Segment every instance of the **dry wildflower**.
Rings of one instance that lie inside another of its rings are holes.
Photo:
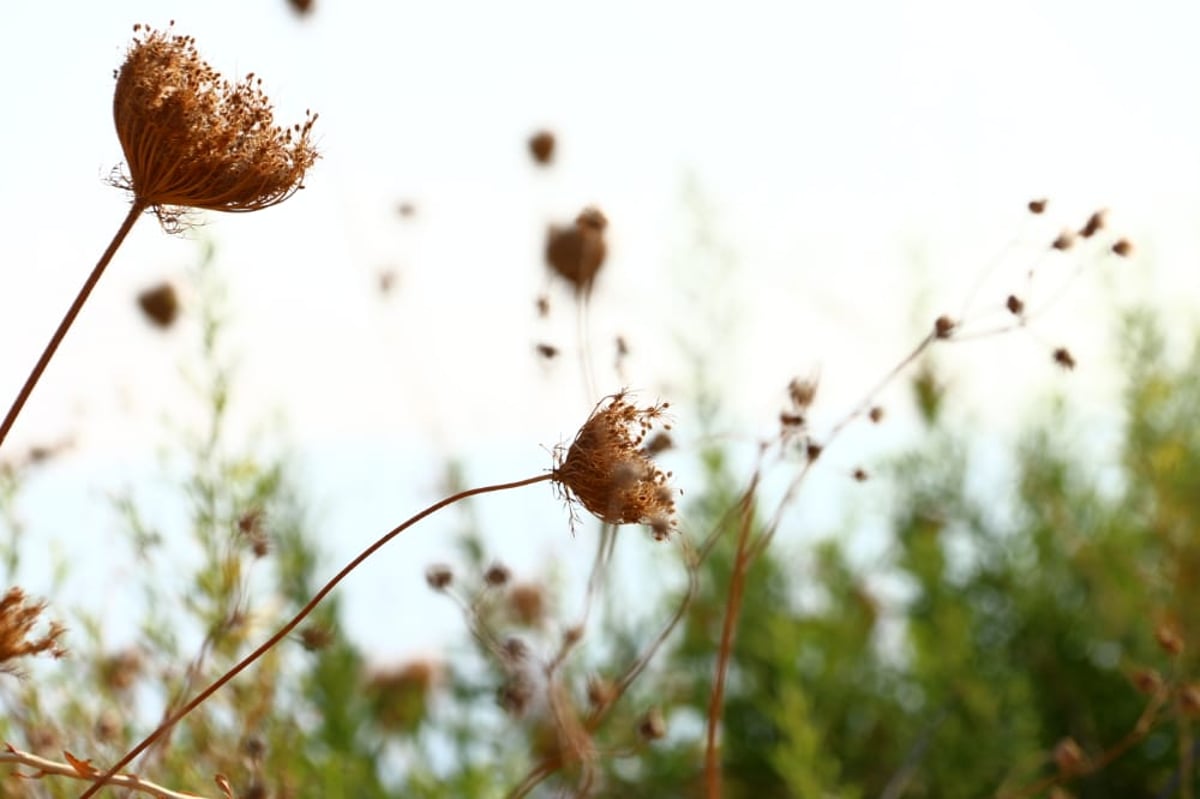
[[[179,310],[179,302],[176,290],[170,283],[164,282],[140,292],[137,296],[137,303],[144,314],[152,324],[163,329],[169,328],[177,318]]]
[[[1155,628],[1154,633],[1157,643],[1163,651],[1171,655],[1178,655],[1184,650],[1184,642],[1177,624],[1168,620],[1159,623]]]
[[[1088,219],[1084,226],[1078,231],[1078,235],[1084,238],[1089,238],[1105,227],[1107,212],[1104,208],[1093,213]]]
[[[528,144],[531,155],[536,163],[543,166],[549,165],[553,159],[556,142],[554,133],[542,129],[529,138]]]
[[[573,286],[577,296],[586,296],[590,294],[596,276],[603,265],[607,251],[604,233],[607,226],[607,218],[596,208],[586,208],[578,216],[573,225],[563,227],[553,226],[548,230],[545,257],[553,271]]]
[[[558,348],[550,344],[544,343],[538,343],[535,348],[539,356],[548,360],[555,358],[559,353]]]
[[[797,409],[806,409],[811,406],[816,396],[819,381],[815,378],[802,379],[794,377],[790,382],[788,388],[789,399]]]
[[[1008,311],[1016,316],[1022,315],[1024,311],[1024,302],[1016,296],[1011,294],[1007,297],[1005,305]]]
[[[1130,240],[1126,238],[1121,238],[1112,245],[1112,252],[1121,257],[1128,257],[1133,252],[1133,246]]]
[[[659,469],[643,450],[643,444],[649,432],[656,423],[669,430],[671,426],[665,422],[667,402],[641,408],[633,405],[624,390],[601,401],[576,436],[564,457],[559,453],[560,462],[553,471],[553,480],[601,521],[613,524],[654,524],[672,526],[675,513],[673,493],[667,486],[670,475]]]
[[[426,581],[429,586],[435,590],[443,590],[450,586],[453,580],[453,573],[449,566],[442,564],[436,564],[427,568],[425,575]]]
[[[948,339],[952,334],[957,324],[949,316],[943,315],[938,317],[935,321],[934,329],[936,337],[940,339]]]
[[[1157,693],[1162,689],[1164,682],[1161,676],[1156,670],[1148,668],[1137,668],[1130,676],[1131,682],[1137,691],[1146,695],[1152,695]]]
[[[871,422],[877,424],[881,422],[885,414],[884,408],[881,406],[873,406],[868,413],[868,417]]]
[[[547,606],[545,594],[541,586],[534,583],[520,583],[513,586],[509,591],[507,597],[508,608],[514,619],[519,623],[525,626],[532,627],[540,624],[545,620]]]
[[[1054,350],[1053,355],[1053,360],[1057,365],[1066,370],[1073,370],[1076,366],[1076,361],[1070,352],[1064,347],[1059,347]]]
[[[1074,232],[1069,230],[1063,230],[1055,239],[1051,245],[1054,250],[1065,251],[1069,249],[1074,245],[1076,236]]]
[[[1042,214],[1046,208],[1049,201],[1045,198],[1039,198],[1041,199],[1030,200],[1027,206],[1030,213],[1035,214]]]
[[[232,212],[256,211],[282,202],[301,188],[304,175],[318,157],[310,136],[317,116],[308,112],[304,122],[285,129],[275,125],[272,104],[251,72],[242,82],[230,83],[199,57],[194,38],[135,24],[135,38],[120,69],[115,73],[114,118],[118,136],[127,161],[128,173],[114,178],[114,184],[133,193],[136,205],[152,208],[166,230],[176,230],[187,207]]]
[[[1086,755],[1075,740],[1070,736],[1059,741],[1055,746],[1053,752],[1053,760],[1060,773],[1066,776],[1072,776],[1084,772],[1088,766],[1088,760]]]
[[[65,629],[59,622],[50,622],[44,634],[32,637],[34,629],[39,623],[46,604],[41,602],[30,602],[21,588],[12,586],[0,600],[0,670],[18,674],[16,662],[19,658],[48,654],[56,658],[62,657],[66,651],[58,641]]]
[[[667,732],[666,723],[660,708],[652,706],[643,716],[640,720],[637,729],[639,736],[646,741],[655,741],[663,739]]]
[[[502,586],[509,581],[511,574],[509,569],[502,564],[496,563],[488,567],[484,574],[484,581],[489,586],[495,587]]]

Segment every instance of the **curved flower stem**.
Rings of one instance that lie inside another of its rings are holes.
[[[119,229],[78,293],[24,384],[0,426],[0,446],[2,444],[15,421],[73,322],[117,250],[124,240],[139,216],[147,207],[145,203],[135,200]]]
[[[301,623],[334,588],[357,567],[396,536],[413,525],[436,512],[463,499],[482,494],[521,487],[554,479],[554,472],[517,481],[467,489],[440,500],[409,518],[375,541],[333,576],[300,610],[296,615],[267,640],[183,706],[163,720],[159,726],[99,777],[78,799],[88,799],[157,739],[236,676],[276,645]]]

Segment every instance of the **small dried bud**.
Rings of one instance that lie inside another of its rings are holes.
[[[579,642],[584,637],[584,627],[577,625],[573,625],[563,630],[563,643],[568,646],[573,646]]]
[[[793,378],[790,382],[788,388],[789,399],[796,408],[803,410],[811,406],[815,399],[818,387],[818,382],[816,378],[805,379]]]
[[[868,417],[871,422],[877,424],[881,422],[885,415],[885,411],[883,407],[879,406],[873,406],[868,413]]]
[[[528,677],[523,674],[516,674],[503,683],[498,692],[498,702],[502,709],[512,716],[520,718],[527,712],[534,697],[534,686]]]
[[[1158,645],[1167,653],[1171,655],[1178,655],[1184,650],[1184,643],[1177,624],[1170,621],[1163,621],[1156,626],[1154,633]]]
[[[938,317],[935,321],[934,329],[936,337],[940,339],[948,339],[952,334],[957,324],[948,316],[943,315]]]
[[[243,741],[241,748],[244,755],[252,761],[259,761],[265,756],[267,747],[265,741],[260,735],[254,734],[249,734]]]
[[[548,316],[550,312],[550,302],[548,297],[544,295],[539,295],[536,300],[536,308],[539,317],[544,318]]]
[[[1063,230],[1050,245],[1054,250],[1065,251],[1071,248],[1075,242],[1075,234],[1069,230]]]
[[[1054,350],[1053,355],[1053,360],[1057,365],[1066,370],[1073,370],[1076,366],[1076,361],[1070,352],[1065,347],[1059,347]]]
[[[865,469],[858,467],[853,470],[852,475],[853,479],[858,482],[864,482],[868,480],[869,476]]]
[[[1024,311],[1024,302],[1016,296],[1010,294],[1006,301],[1006,307],[1009,312],[1016,316],[1022,315]]]
[[[503,642],[502,647],[504,656],[514,661],[519,661],[523,660],[528,656],[529,650],[528,646],[524,640],[516,637],[509,637]]]
[[[510,571],[506,566],[497,563],[492,565],[485,571],[484,580],[487,585],[494,587],[501,586],[507,583],[510,578]]]
[[[308,114],[304,122],[285,129],[274,124],[271,102],[251,73],[244,81],[232,85],[200,58],[193,38],[140,26],[134,26],[136,36],[118,73],[114,99],[114,120],[129,172],[115,177],[112,183],[133,193],[136,203],[152,209],[168,230],[178,230],[182,213],[187,208],[242,212],[260,210],[285,201],[301,188],[304,175],[319,157],[311,142],[311,131],[317,116]]]
[[[137,299],[138,304],[147,319],[158,328],[163,329],[169,328],[177,318],[179,310],[179,303],[176,291],[170,283],[163,282],[138,294]]]
[[[814,441],[809,441],[806,446],[805,455],[809,462],[815,461],[819,458],[823,451],[823,446]]]
[[[545,166],[552,162],[556,143],[554,134],[546,130],[541,130],[530,137],[528,144],[530,152],[535,162],[540,165]]]
[[[1089,238],[1105,226],[1107,211],[1102,209],[1093,213],[1082,228],[1078,232],[1079,236],[1085,238]]]
[[[115,742],[122,731],[123,727],[120,716],[110,707],[101,712],[94,725],[94,735],[100,741],[108,743]]]
[[[1086,755],[1073,738],[1067,737],[1057,743],[1053,751],[1053,759],[1061,775],[1070,776],[1079,774],[1086,770],[1088,763]]]
[[[796,428],[803,427],[806,421],[805,417],[802,414],[786,412],[780,412],[780,423],[783,428]]]
[[[1193,718],[1200,716],[1200,684],[1194,682],[1182,685],[1179,690],[1179,706],[1182,713],[1186,716]]]
[[[1159,692],[1162,688],[1164,684],[1162,677],[1156,670],[1148,668],[1138,668],[1130,675],[1130,679],[1136,690],[1145,695],[1153,695]]]
[[[1112,245],[1112,252],[1121,257],[1127,257],[1133,252],[1133,246],[1130,240],[1125,238],[1121,238]]]
[[[334,633],[328,626],[321,624],[310,624],[301,630],[299,636],[301,644],[306,651],[313,652],[320,651],[331,645],[334,639]]]
[[[545,343],[540,343],[536,345],[536,350],[539,355],[547,360],[555,358],[559,353],[558,347]]]
[[[403,200],[397,203],[396,210],[397,214],[403,218],[410,219],[416,215],[417,208],[415,203],[410,200]]]
[[[592,675],[587,682],[587,699],[590,707],[594,709],[606,707],[616,698],[616,688],[612,682],[602,677]]]
[[[639,408],[629,402],[625,392],[621,392],[600,403],[580,430],[564,457],[559,453],[560,462],[553,472],[556,483],[594,515],[611,524],[650,523],[658,519],[674,519],[675,507],[671,492],[660,490],[667,486],[670,475],[661,471],[642,449],[645,438],[656,422],[669,429],[665,421],[667,403]]]
[[[1042,214],[1045,210],[1049,201],[1044,198],[1029,201],[1028,206],[1028,210],[1033,214]]]
[[[425,575],[426,581],[430,587],[436,590],[443,590],[450,586],[453,580],[453,573],[449,566],[442,564],[437,564],[427,568]]]
[[[362,687],[370,708],[373,720],[382,729],[390,732],[409,733],[414,731],[426,716],[430,696],[441,675],[440,664],[427,659],[417,659],[394,667],[377,670],[367,677]]]
[[[509,610],[517,622],[525,626],[532,627],[540,624],[544,621],[546,614],[546,601],[544,592],[541,586],[533,583],[520,583],[511,587],[508,592],[507,601]]]
[[[653,457],[672,448],[674,444],[670,435],[665,432],[658,432],[648,440],[642,448],[642,453],[648,457]]]
[[[639,736],[646,741],[657,741],[662,739],[667,735],[666,723],[660,708],[652,706],[644,715],[639,722],[637,729]]]
[[[314,0],[288,0],[289,4],[298,16],[305,16],[313,11]]]

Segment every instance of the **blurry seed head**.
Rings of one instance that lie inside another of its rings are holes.
[[[865,469],[861,467],[858,467],[853,470],[852,475],[853,479],[858,482],[864,482],[869,479],[869,475]]]
[[[507,600],[508,609],[514,619],[520,624],[527,627],[534,627],[539,625],[545,620],[547,612],[547,602],[544,590],[541,586],[535,583],[524,582],[513,585],[508,591]]]
[[[1022,315],[1024,310],[1024,302],[1016,296],[1010,294],[1006,300],[1005,306],[1010,313],[1016,316]]]
[[[868,417],[871,422],[877,424],[882,421],[885,415],[885,409],[881,406],[873,406],[868,413]]]
[[[670,429],[666,420],[667,402],[639,408],[629,401],[627,392],[622,391],[601,401],[580,430],[564,456],[559,452],[559,462],[553,473],[554,479],[568,497],[576,500],[600,520],[613,524],[673,524],[675,509],[673,494],[668,485],[669,473],[663,472],[643,450],[645,439],[655,425]]]
[[[1157,624],[1154,631],[1155,638],[1160,648],[1169,655],[1179,655],[1184,649],[1184,641],[1178,624],[1171,620],[1164,620]]]
[[[551,309],[549,298],[545,295],[539,295],[536,300],[536,305],[537,313],[540,318],[544,318],[548,317]]]
[[[1070,230],[1063,230],[1055,239],[1051,245],[1054,250],[1065,251],[1069,249],[1074,245],[1076,238],[1076,234]]]
[[[155,326],[161,329],[168,329],[175,321],[179,312],[179,302],[177,293],[173,285],[167,282],[163,282],[144,290],[137,295],[137,302],[145,317]]]
[[[287,0],[288,4],[297,15],[303,17],[313,12],[314,0]]]
[[[1078,231],[1078,235],[1083,238],[1089,238],[1105,227],[1107,213],[1107,209],[1101,209],[1092,214],[1082,228]]]
[[[596,277],[603,265],[607,252],[607,247],[604,235],[607,225],[607,218],[596,208],[587,208],[578,215],[574,224],[567,226],[551,226],[547,235],[545,258],[552,271],[571,285],[578,297],[585,297],[590,294]]]
[[[616,686],[609,680],[599,676],[590,676],[587,682],[587,698],[589,706],[593,708],[602,708],[610,704],[616,698]]]
[[[527,143],[532,157],[537,165],[548,166],[553,160],[556,142],[554,134],[547,130],[540,130],[531,136]]]
[[[507,567],[500,563],[496,563],[488,567],[484,574],[484,581],[489,586],[495,587],[502,586],[509,581],[511,574]]]
[[[1042,214],[1046,208],[1049,201],[1045,198],[1038,198],[1040,199],[1030,200],[1027,206],[1031,214]]]
[[[657,741],[663,739],[667,733],[666,723],[660,708],[652,706],[642,717],[639,721],[637,729],[639,736],[646,741]]]
[[[314,652],[324,650],[334,642],[334,632],[327,624],[313,623],[302,628],[299,634],[300,643],[306,651]]]
[[[1127,257],[1132,254],[1133,250],[1132,242],[1126,238],[1121,238],[1112,245],[1112,252],[1121,257]]]
[[[1053,360],[1057,365],[1066,370],[1073,370],[1076,366],[1076,361],[1070,352],[1064,347],[1059,347],[1054,350],[1053,355]]]
[[[114,121],[127,164],[127,172],[118,173],[111,182],[133,193],[135,201],[152,208],[167,231],[178,230],[186,208],[235,212],[255,211],[283,202],[302,187],[304,175],[319,157],[310,137],[317,116],[308,112],[304,121],[286,129],[275,125],[271,102],[252,73],[240,82],[231,83],[199,57],[194,38],[135,24],[135,37],[127,52],[125,62],[115,74]]]
[[[449,566],[442,564],[436,564],[427,568],[425,574],[426,581],[429,586],[435,590],[443,590],[449,587],[453,580],[453,573]]]
[[[539,356],[548,360],[555,358],[559,353],[558,348],[550,344],[542,342],[544,343],[538,343],[535,348]]]
[[[528,645],[523,639],[516,637],[510,637],[505,639],[502,645],[502,650],[505,657],[515,661],[521,661],[527,658],[529,654],[529,649]]]
[[[1163,688],[1164,684],[1163,678],[1156,670],[1149,668],[1139,668],[1134,670],[1130,676],[1130,680],[1137,691],[1145,695],[1152,695],[1157,693]]]
[[[943,315],[935,319],[934,331],[937,338],[942,339],[946,339],[950,338],[957,324],[949,316]]]
[[[510,715],[517,718],[524,716],[529,709],[533,701],[535,693],[535,687],[531,679],[526,674],[519,672],[510,677],[500,686],[497,696],[497,700],[502,709]]]

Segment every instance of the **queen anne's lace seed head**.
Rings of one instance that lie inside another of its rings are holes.
[[[643,443],[651,429],[657,425],[669,430],[665,419],[667,402],[640,409],[630,402],[625,392],[619,392],[599,404],[581,429],[554,472],[556,482],[590,512],[603,521],[612,524],[647,523],[658,538],[665,538],[674,526],[675,514],[674,492],[667,483],[671,475],[662,471],[649,456]]]
[[[134,25],[135,38],[120,69],[115,72],[114,119],[129,171],[115,177],[113,183],[132,192],[136,201],[152,209],[167,229],[177,229],[185,209],[194,208],[232,212],[258,210],[283,202],[302,187],[303,176],[319,156],[309,139],[317,115],[306,112],[305,122],[284,129],[274,124],[271,102],[252,73],[240,82],[231,84],[199,57],[194,38]]]

